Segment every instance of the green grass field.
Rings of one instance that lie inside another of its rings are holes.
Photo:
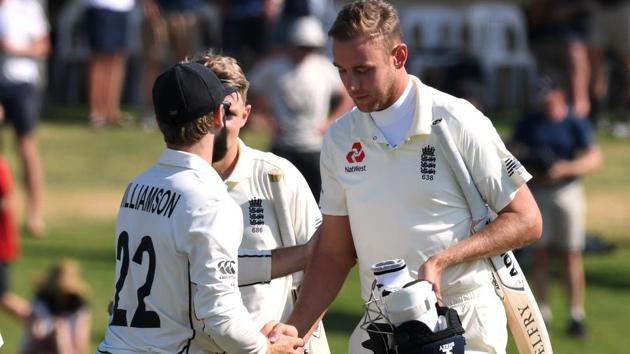
[[[39,135],[47,182],[45,213],[48,225],[47,238],[37,239],[23,236],[23,257],[12,266],[12,288],[20,295],[30,298],[35,280],[60,257],[72,257],[82,264],[83,274],[91,288],[91,306],[93,313],[92,350],[102,338],[107,321],[106,306],[112,294],[114,271],[113,231],[115,215],[119,201],[128,180],[154,162],[162,149],[162,142],[158,132],[147,133],[136,127],[95,132],[76,119],[67,119],[62,122],[47,120],[41,126]],[[590,230],[616,243],[618,247],[614,253],[586,257],[588,338],[582,341],[571,340],[564,333],[566,323],[565,306],[560,279],[554,283],[551,299],[555,317],[550,329],[555,350],[559,354],[600,353],[626,353],[628,340],[623,338],[630,312],[627,302],[630,296],[630,221],[627,202],[630,198],[630,175],[626,174],[627,153],[630,142],[601,137],[606,166],[604,170],[586,180],[589,203],[588,223]],[[326,317],[325,322],[333,354],[346,354],[348,337],[361,313],[361,301],[358,295],[358,281],[354,271]],[[21,338],[21,324],[0,312],[0,331],[6,342],[0,353],[18,353]],[[4,132],[4,150],[13,167],[18,166],[8,130]],[[265,136],[249,133],[244,138],[252,145],[264,148],[266,143]],[[508,352],[517,353],[511,343]]]

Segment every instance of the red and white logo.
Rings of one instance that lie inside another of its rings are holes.
[[[346,156],[346,160],[350,163],[359,163],[363,161],[365,157],[365,154],[360,143],[361,142],[355,142],[352,146],[352,150],[348,152]]]

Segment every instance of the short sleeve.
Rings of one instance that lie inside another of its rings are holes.
[[[335,173],[336,169],[336,163],[333,152],[334,146],[334,142],[332,138],[332,133],[336,123],[328,131],[324,138],[320,158],[320,166],[322,185],[320,199],[320,207],[322,214],[329,215],[334,215],[341,216],[348,215],[345,190],[339,182]]]
[[[238,282],[239,286],[246,286],[259,283],[269,283],[271,279],[272,253],[271,250],[243,249],[239,249],[238,254],[238,266],[239,270],[238,275]]]
[[[449,123],[452,134],[466,165],[469,170],[478,189],[483,198],[494,211],[499,212],[512,201],[520,187],[526,183],[532,177],[512,154],[508,151],[496,130],[488,118],[483,116],[480,112],[476,111],[459,120],[453,119]]]
[[[32,15],[30,25],[29,23],[29,28],[31,32],[31,36],[34,38],[39,38],[46,37],[49,32],[49,24],[44,10],[41,5],[37,2],[33,2],[33,7],[31,11]]]

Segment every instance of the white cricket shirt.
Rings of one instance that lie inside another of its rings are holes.
[[[35,42],[48,36],[49,26],[45,13],[39,1],[31,0],[5,0],[0,7],[0,40],[11,46],[21,49],[29,48]],[[13,84],[22,83],[38,84],[40,79],[38,60],[30,57],[18,56],[14,56],[4,53],[0,58],[0,82]]]
[[[116,272],[114,302],[114,313],[109,322],[103,342],[98,346],[98,352],[123,354],[144,352],[165,353],[265,353],[268,340],[259,332],[260,327],[254,324],[242,303],[237,284],[237,250],[242,236],[242,217],[237,205],[229,196],[222,181],[211,165],[196,155],[166,148],[157,163],[130,182],[122,199],[116,225]]]
[[[288,161],[271,153],[261,151],[248,147],[239,138],[239,156],[236,166],[226,181],[230,195],[240,206],[243,215],[244,229],[241,247],[245,252],[240,252],[239,262],[253,261],[266,273],[263,277],[241,285],[240,290],[243,301],[255,322],[260,326],[271,320],[280,321],[286,320],[293,308],[293,299],[290,292],[302,279],[298,276],[289,276],[270,280],[271,257],[260,258],[260,254],[249,254],[254,259],[247,260],[248,249],[267,250],[285,246],[279,234],[276,216],[271,200],[272,194],[267,172],[276,168],[282,169],[284,173],[283,183],[292,221],[292,225],[296,237],[295,246],[307,243],[321,223],[321,213],[306,181],[300,172]]]
[[[412,125],[403,143],[396,147],[389,145],[369,114],[355,109],[347,113],[330,128],[325,137],[321,157],[322,189],[320,204],[323,215],[348,215],[358,260],[363,298],[368,299],[374,277],[369,267],[375,262],[402,257],[415,278],[419,267],[433,254],[448,247],[470,235],[471,217],[466,201],[431,129],[432,121],[439,118],[445,119],[481,194],[493,210],[500,211],[513,199],[519,187],[531,177],[505,147],[489,119],[464,100],[453,97],[423,84],[416,77],[410,76],[414,84],[416,106]],[[466,292],[490,281],[490,271],[485,260],[451,266],[442,273],[442,288],[445,296]]]

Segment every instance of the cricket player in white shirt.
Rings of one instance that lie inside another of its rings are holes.
[[[229,196],[223,182],[211,165],[213,157],[227,150],[221,136],[226,135],[224,98],[233,91],[221,83],[211,70],[195,62],[174,65],[156,79],[153,89],[153,100],[157,121],[167,146],[157,163],[131,181],[122,199],[116,225],[116,280],[112,315],[103,340],[96,352],[121,354],[138,353],[301,353],[304,341],[295,337],[295,327],[269,322],[262,328],[252,320],[242,302],[237,283],[238,270],[237,253],[242,238],[242,217],[238,206]],[[264,336],[274,326],[285,334],[272,343]]]
[[[396,258],[404,259],[412,276],[430,281],[441,303],[457,311],[465,328],[466,350],[484,353],[505,353],[507,342],[506,316],[500,298],[495,294],[490,267],[484,258],[520,247],[539,238],[542,226],[539,210],[526,184],[531,176],[507,150],[489,120],[468,102],[448,95],[425,85],[404,70],[409,48],[402,42],[398,14],[391,4],[378,0],[348,3],[339,13],[329,32],[332,39],[333,59],[345,87],[357,107],[343,116],[329,128],[324,141],[321,158],[322,190],[320,201],[323,218],[320,237],[295,308],[288,321],[303,335],[334,299],[354,263],[358,261],[363,299],[367,301],[374,276],[370,268],[373,263]],[[498,217],[481,231],[471,235],[471,213],[460,187],[432,130],[432,122],[438,119],[446,120],[459,150],[482,196]],[[350,340],[349,353],[370,353],[362,345],[368,334],[357,327]]]
[[[314,237],[321,223],[321,213],[305,179],[298,169],[287,160],[270,153],[248,147],[239,137],[240,130],[247,123],[252,107],[246,102],[249,83],[236,60],[230,57],[209,53],[196,61],[211,69],[224,84],[238,89],[224,100],[231,104],[226,114],[226,133],[227,153],[223,156],[214,156],[213,166],[227,185],[230,196],[240,205],[244,221],[244,232],[239,253],[239,283],[242,299],[255,322],[261,326],[271,320],[283,322],[292,311],[298,288],[303,278],[302,274],[317,237]],[[283,172],[282,187],[287,200],[293,239],[290,243],[297,246],[289,247],[280,235],[281,228],[273,205],[277,197],[273,193],[268,176],[268,171],[280,168]],[[305,352],[313,354],[330,354],[323,326],[319,321],[305,347]]]

